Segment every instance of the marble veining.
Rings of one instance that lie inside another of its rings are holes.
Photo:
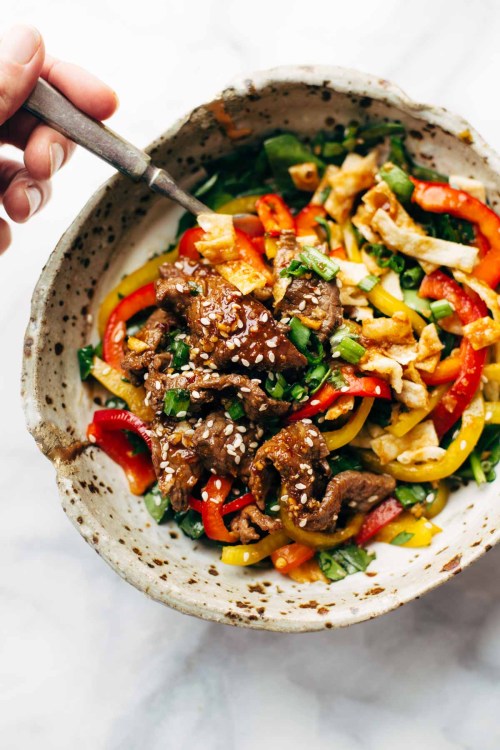
[[[35,221],[16,229],[14,245],[1,262],[0,325],[9,363],[0,370],[2,421],[0,460],[0,589],[3,603],[0,621],[0,733],[2,748],[128,749],[269,747],[273,737],[288,747],[363,749],[492,750],[499,747],[500,663],[498,581],[500,550],[496,549],[441,588],[387,616],[346,630],[307,635],[283,635],[232,629],[188,618],[155,604],[121,581],[74,532],[59,507],[52,468],[36,449],[25,429],[18,395],[22,337],[27,320],[31,290],[52,247],[81,206],[110,170],[82,152],[56,180],[54,202]],[[70,24],[68,6],[60,0],[42,4],[21,0],[2,13],[2,26],[21,19],[38,24],[53,52],[89,66],[116,86],[123,104],[113,126],[138,143],[147,143],[172,120],[225,85],[233,73],[285,63],[313,62],[357,67],[394,80],[414,98],[443,105],[466,116],[494,147],[500,148],[497,87],[500,8],[490,0],[473,4],[462,0],[422,1],[417,5],[394,0],[357,2],[356,7],[324,1],[313,4],[256,1],[250,6],[227,0],[177,3],[151,2],[139,12],[135,3],[90,0],[72,5]]]

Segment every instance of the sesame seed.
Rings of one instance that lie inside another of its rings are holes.
[[[225,343],[227,344],[226,345],[229,350],[234,350],[235,346],[235,344],[233,342],[229,341]]]
[[[349,391],[349,386],[345,385],[347,386],[342,386],[340,389],[341,392],[344,393]]]
[[[306,436],[304,440],[305,443],[311,447],[313,447],[314,444],[312,439],[310,437]]]
[[[259,412],[263,412],[263,411],[267,410],[268,406],[268,405],[264,403],[259,408]]]
[[[306,489],[306,485],[303,485],[305,484],[299,482],[295,484],[295,488],[298,490],[302,490]]]
[[[304,504],[306,503],[308,498],[307,493],[303,492],[300,498],[301,503]]]
[[[201,494],[202,500],[207,501],[209,496],[207,491],[204,490]]]
[[[103,375],[106,375],[110,373],[111,371],[111,367],[105,367],[102,372],[103,372]]]
[[[306,301],[304,300],[302,300],[298,306],[299,311],[304,311],[306,307]]]
[[[308,418],[304,418],[300,421],[304,424],[312,424],[312,420]]]
[[[339,351],[335,351],[332,353],[332,357],[336,358],[340,357],[340,353]]]
[[[89,441],[90,442],[95,444],[97,441],[96,442],[96,437],[94,435],[90,434],[88,437]]]
[[[209,326],[210,324],[210,320],[206,317],[204,317],[200,319],[201,324],[204,326]]]
[[[270,362],[274,363],[275,361],[275,356],[274,352],[270,351],[268,355]]]
[[[181,366],[180,370],[185,372],[186,371],[190,369],[191,369],[189,364],[186,364]]]
[[[260,315],[259,320],[263,323],[267,322],[269,318],[268,313],[265,312]]]
[[[213,312],[212,312],[208,314],[208,318],[213,321],[215,321],[217,318],[216,314]]]
[[[300,520],[298,525],[302,528],[305,527],[306,523],[307,523],[307,519],[305,518],[301,520]]]
[[[311,405],[314,406],[320,404],[320,400],[319,399],[315,399],[311,401]]]
[[[234,457],[234,462],[238,465],[240,464],[241,458],[240,456],[236,455]]]
[[[241,342],[239,338],[234,338],[234,343],[238,348],[241,347]]]
[[[277,338],[276,336],[266,341],[266,345],[270,348],[276,348],[278,344]]]
[[[270,509],[274,512],[280,511],[279,510],[279,505],[276,504],[276,505],[271,506]]]
[[[248,551],[243,553],[243,561],[246,562],[248,561],[250,557],[250,553]]]
[[[209,359],[209,354],[204,352],[203,352],[201,353],[200,354],[200,359],[201,357],[204,361],[205,360]]]
[[[207,439],[209,437],[210,433],[208,429],[206,429],[202,434],[202,439]]]
[[[224,431],[224,435],[228,436],[232,434],[234,429],[234,428],[233,424],[229,424],[225,427]]]
[[[250,365],[249,361],[246,359],[242,358],[241,361],[242,365],[246,367],[249,367]]]
[[[485,417],[486,421],[490,421],[493,415],[492,411],[488,410],[485,415]]]
[[[256,364],[260,363],[263,359],[263,355],[259,353],[255,358],[255,364]]]
[[[217,479],[215,483],[216,489],[220,490],[222,486],[221,480],[219,479]]]
[[[155,380],[155,387],[157,391],[161,390],[161,382],[157,380],[156,382]]]
[[[381,394],[381,390],[380,386],[377,385],[375,388],[375,392],[378,396],[379,395]]]
[[[239,355],[235,354],[237,355],[234,355],[231,359],[232,362],[235,363],[239,361]]]
[[[246,386],[242,386],[240,389],[241,392],[246,393],[250,393],[251,391],[251,389]],[[241,361],[244,363],[244,360]]]
[[[245,426],[241,425],[236,427],[237,431],[243,434],[246,433],[247,429]]]

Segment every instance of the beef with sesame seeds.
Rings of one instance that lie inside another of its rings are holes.
[[[215,273],[206,273],[205,268],[191,263],[188,267],[190,275],[175,266],[168,277],[163,276],[157,283],[156,292],[159,306],[184,316],[189,332],[189,342],[193,349],[192,358],[195,363],[204,366],[208,365],[220,370],[240,368],[280,371],[306,367],[307,361],[286,336],[286,329],[278,323],[262,303],[250,295],[243,295],[237,288]]]
[[[253,424],[248,423],[235,422],[222,411],[214,411],[198,423],[191,438],[191,445],[205,468],[219,475],[239,477],[246,483],[248,480],[251,462],[258,444],[257,437],[257,430]]]
[[[176,512],[181,512],[187,510],[191,491],[200,479],[202,472],[202,467],[196,452],[189,447],[189,440],[185,432],[191,429],[188,423],[169,423],[165,425],[157,420],[152,426],[151,436],[153,465],[158,479],[159,488],[162,495],[169,497],[171,505]]]
[[[247,545],[250,542],[259,540],[264,534],[278,532],[282,527],[281,521],[264,513],[255,505],[251,504],[242,509],[232,520],[230,526],[231,530],[237,534],[240,542]]]
[[[304,505],[326,485],[326,481],[331,473],[329,466],[325,459],[329,454],[328,448],[320,432],[314,425],[303,422],[297,422],[283,428],[259,448],[252,463],[249,484],[250,489],[254,496],[259,507],[263,508],[266,500],[271,492],[282,492],[287,498],[288,505]]]
[[[156,353],[166,345],[169,331],[177,326],[177,322],[172,313],[157,308],[148,318],[138,332],[134,334],[134,337],[143,343],[147,348],[140,352],[127,350],[122,361],[122,367],[128,378],[134,385],[138,385],[142,383],[144,376]],[[169,361],[172,356],[168,355]]]
[[[271,398],[265,392],[258,381],[239,374],[221,374],[209,371],[192,370],[181,373],[166,373],[150,368],[149,375],[145,384],[148,395],[148,402],[156,413],[162,413],[165,394],[168,390],[175,389],[186,390],[190,395],[190,413],[199,413],[201,407],[208,403],[213,403],[220,399],[237,397],[240,401],[247,417],[251,420],[257,422],[265,421],[271,418],[282,417],[288,413],[291,405],[287,402]]]
[[[297,316],[305,325],[313,330],[321,341],[326,340],[343,321],[343,313],[338,286],[335,280],[328,282],[311,273],[299,278],[281,277],[280,272],[289,266],[290,262],[297,257],[301,250],[300,246],[297,242],[294,234],[287,232],[283,232],[278,243],[278,247],[274,265],[274,270],[276,279],[274,289],[276,303],[274,308],[281,318],[289,319]]]
[[[368,512],[372,507],[392,494],[396,485],[395,479],[387,474],[378,475],[370,472],[347,470],[336,475],[329,481],[323,499],[317,507],[303,516],[307,522],[303,525],[307,530],[333,532],[341,509],[344,506],[362,512]]]

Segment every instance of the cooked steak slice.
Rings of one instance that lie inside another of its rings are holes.
[[[122,363],[122,368],[131,382],[136,385],[142,384],[146,372],[156,352],[165,346],[167,342],[168,333],[176,324],[175,319],[171,313],[157,308],[148,318],[140,330],[133,336],[145,344],[148,348],[141,352],[137,352],[130,350],[126,350]]]
[[[177,512],[187,510],[188,506],[189,494],[201,477],[202,467],[197,455],[190,447],[185,447],[182,441],[182,425],[186,426],[186,423],[162,425],[159,421],[153,424],[152,433],[152,455],[154,468],[158,479],[158,484],[162,495],[169,497],[173,509]]]
[[[284,327],[277,322],[262,303],[250,295],[244,296],[239,290],[216,273],[207,273],[202,265],[197,267],[202,271],[196,270],[193,265],[188,268],[194,272],[189,276],[174,265],[170,270],[170,275],[159,280],[156,287],[158,305],[184,316],[190,333],[191,355],[193,361],[202,366],[214,367],[219,370],[242,368],[279,371],[306,367],[306,359],[287,338]]]
[[[315,332],[321,340],[325,340],[343,320],[343,313],[340,301],[340,296],[336,281],[327,282],[313,273],[299,278],[281,277],[280,272],[288,267],[301,251],[301,247],[297,242],[294,234],[289,232],[283,232],[278,242],[277,253],[274,262],[274,269],[276,277],[274,289],[276,312],[283,318],[297,317]]]
[[[230,525],[231,531],[237,533],[240,541],[243,544],[258,540],[264,533],[272,533],[280,530],[282,526],[281,521],[265,514],[255,505],[251,504],[242,509],[232,521]]]
[[[348,470],[340,473],[333,477],[328,484],[324,497],[317,507],[307,513],[305,528],[316,531],[334,531],[341,507],[346,504],[350,507],[365,513],[372,507],[390,495],[395,490],[396,482],[394,478],[385,474],[380,475],[368,472]]]
[[[246,375],[232,374],[221,374],[209,371],[192,370],[179,374],[168,374],[150,368],[149,375],[145,385],[148,392],[147,401],[157,414],[163,411],[164,399],[166,391],[172,389],[181,389],[189,392],[191,401],[190,412],[195,413],[205,404],[213,402],[217,399],[236,396],[241,402],[246,414],[251,421],[260,422],[273,417],[283,417],[288,411],[291,406],[288,402],[270,398],[262,388],[258,381],[249,379]]]
[[[245,483],[248,480],[250,465],[258,445],[256,428],[252,425],[235,422],[221,411],[216,411],[211,413],[198,424],[191,438],[191,446],[206,469],[223,476],[241,477]]]
[[[314,425],[300,422],[286,426],[260,447],[257,452],[252,464],[249,485],[259,507],[263,508],[267,496],[271,490],[283,491],[282,500],[286,497],[289,507],[297,506],[301,508],[314,497],[315,490],[330,474],[329,466],[325,460],[330,453],[320,432]]]

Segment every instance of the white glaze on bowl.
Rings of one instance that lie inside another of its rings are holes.
[[[376,544],[377,557],[368,576],[361,573],[329,586],[322,584],[300,585],[269,570],[231,568],[220,563],[217,550],[185,538],[175,525],[154,525],[140,499],[129,494],[121,470],[94,446],[81,447],[93,407],[92,390],[80,383],[75,349],[97,338],[92,322],[103,297],[124,273],[138,267],[151,253],[164,249],[174,236],[179,209],[118,175],[93,196],[58,243],[36,287],[25,343],[23,394],[28,427],[40,448],[55,465],[63,509],[83,537],[122,577],[154,599],[189,614],[229,624],[280,631],[297,632],[344,626],[383,614],[441,584],[490,548],[500,538],[499,482],[477,489],[474,485],[455,494],[436,522],[444,529],[427,549],[413,550]],[[238,81],[220,95],[238,126],[251,128],[253,134],[242,143],[251,142],[279,128],[307,135],[352,120],[401,119],[409,131],[408,145],[418,160],[445,173],[459,173],[479,178],[486,184],[492,205],[497,208],[500,195],[499,158],[464,120],[443,110],[412,102],[398,89],[386,81],[347,69],[307,67],[268,70]],[[149,148],[153,158],[187,187],[197,178],[205,160],[232,150],[234,146],[217,124],[212,113],[203,105],[170,129]],[[466,144],[463,133],[469,131],[472,142]]]

